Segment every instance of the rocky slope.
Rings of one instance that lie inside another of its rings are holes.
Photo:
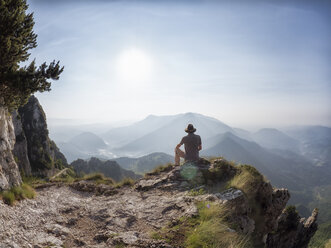
[[[63,168],[63,166],[67,166],[67,162],[65,157],[59,150],[54,142],[49,138],[46,120],[46,116],[37,98],[32,95],[29,99],[28,103],[12,113],[15,128],[16,142],[13,153],[16,159],[20,169],[25,175],[44,176],[51,176],[59,169]]]
[[[182,231],[181,224],[183,219],[187,221],[197,218],[200,214],[197,202],[207,203],[214,206],[223,206],[228,209],[226,215],[228,221],[235,225],[230,226],[223,232],[246,235],[254,241],[254,247],[307,247],[310,238],[316,230],[317,211],[307,220],[294,218],[285,207],[290,196],[286,189],[274,189],[254,168],[247,166],[235,166],[224,160],[216,160],[211,163],[204,161],[197,166],[190,164],[185,164],[180,167],[165,167],[161,173],[151,173],[141,179],[132,187],[126,186],[118,188],[112,186],[100,185],[85,181],[76,182],[69,185],[42,185],[37,189],[38,193],[36,199],[19,202],[13,208],[0,203],[0,243],[0,247],[107,247],[184,247],[185,237],[190,230]],[[171,240],[153,234],[162,232],[162,230],[172,230],[176,238]],[[216,220],[222,221],[222,216],[215,216]],[[191,231],[199,227],[193,226]],[[243,178],[247,179],[244,183]]]
[[[0,190],[7,189],[13,186],[21,184],[21,178],[18,167],[13,156],[12,151],[14,149],[15,139],[15,135],[14,128],[11,115],[8,112],[6,108],[0,107]]]

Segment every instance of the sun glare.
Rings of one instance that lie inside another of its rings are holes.
[[[150,77],[152,69],[152,62],[150,58],[147,54],[140,50],[135,49],[131,49],[122,53],[119,58],[117,64],[117,68],[119,76],[121,80],[137,82],[135,81],[142,81],[146,80]]]

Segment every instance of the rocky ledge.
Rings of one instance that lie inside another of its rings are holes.
[[[32,247],[36,248],[48,246],[59,247],[184,247],[184,243],[170,241],[159,237],[155,238],[154,233],[174,225],[184,218],[188,219],[195,218],[199,215],[198,202],[206,202],[227,207],[232,211],[228,215],[235,227],[228,228],[228,232],[236,232],[254,236],[264,247],[306,247],[310,239],[316,230],[316,224],[317,212],[313,212],[312,216],[306,220],[298,219],[293,223],[293,213],[284,209],[289,198],[289,192],[285,189],[276,189],[264,180],[248,181],[254,190],[247,192],[247,187],[240,189],[240,182],[236,188],[231,186],[230,180],[239,175],[253,175],[260,178],[256,171],[250,167],[237,168],[224,160],[215,160],[210,164],[205,162],[199,165],[186,164],[180,167],[168,166],[158,173],[151,173],[136,182],[134,186],[124,186],[116,189],[112,186],[92,184],[84,181],[70,185],[52,184],[37,188],[37,195],[36,199],[22,201],[11,207],[0,202],[0,247]],[[298,240],[304,240],[298,246]],[[256,205],[251,204],[253,198]]]

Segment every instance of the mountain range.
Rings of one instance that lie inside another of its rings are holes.
[[[122,157],[114,159],[122,168],[133,171],[137,173],[145,173],[150,171],[153,170],[156,166],[163,165],[174,162],[174,157],[169,155],[165,153],[151,153],[151,154],[144,156],[136,158],[124,157]]]
[[[242,129],[231,127],[214,118],[194,113],[187,113],[169,116],[159,116],[151,115],[141,121],[135,123],[130,125],[111,129],[107,132],[96,134],[85,130],[69,139],[65,142],[59,142],[56,137],[52,137],[70,162],[78,158],[87,159],[93,156],[104,159],[115,159],[121,157],[139,157],[158,152],[166,153],[172,155],[174,148],[185,134],[184,130],[188,123],[193,123],[197,129],[197,133],[202,137],[203,149],[202,154],[209,155],[229,155],[230,152],[237,154],[233,159],[243,162],[250,163],[255,160],[251,158],[252,154],[248,155],[247,150],[256,151],[263,148],[262,154],[268,153],[278,157],[282,157],[287,160],[296,160],[304,164],[310,163],[315,166],[330,166],[331,162],[331,128],[327,127],[316,126],[296,127],[280,130],[272,128],[264,128],[256,132],[252,132]],[[251,142],[245,143],[246,151],[241,154],[235,149],[242,149],[238,147],[226,153],[223,151],[229,150],[233,142]],[[224,144],[220,148],[220,140]],[[246,159],[244,153],[248,156]]]
[[[97,172],[101,173],[108,177],[109,177],[118,182],[125,178],[128,178],[137,179],[141,177],[133,172],[132,171],[123,169],[116,161],[109,161],[111,160],[103,161],[94,157],[93,157],[88,160],[85,160],[79,159],[72,162],[71,165],[74,169],[78,175],[87,174],[89,174]]]

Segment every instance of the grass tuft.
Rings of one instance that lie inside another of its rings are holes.
[[[93,173],[84,176],[81,178],[75,180],[77,181],[84,180],[89,181],[93,181],[97,184],[115,185],[115,181],[111,178],[106,177],[101,173]]]
[[[22,179],[23,183],[30,185],[33,187],[35,185],[42,184],[46,183],[46,180],[42,178],[38,177],[30,176],[22,176]]]
[[[125,178],[118,183],[116,185],[117,188],[125,186],[133,186],[135,182],[136,181],[131,178]]]
[[[14,205],[15,201],[19,201],[25,199],[31,199],[35,197],[36,195],[36,193],[32,187],[25,183],[24,183],[20,186],[16,186],[12,188],[11,189],[0,193],[2,198],[4,202],[5,203],[9,205]]]
[[[145,176],[149,176],[156,175],[160,174],[162,172],[169,171],[174,168],[174,165],[170,163],[169,163],[165,165],[163,165],[157,166],[157,167],[152,170],[152,171],[145,174]]]
[[[258,189],[260,184],[265,181],[264,177],[252,166],[248,165],[241,165],[237,167],[239,169],[236,175],[229,181],[228,185],[229,189],[230,187],[234,188],[239,189],[244,192],[249,199],[250,199],[254,198]]]
[[[2,198],[4,203],[11,206],[13,205],[15,201],[15,197],[14,193],[9,191],[6,191],[2,193]]]
[[[231,212],[231,209],[228,209],[225,205],[221,205],[212,203],[204,202],[199,202],[198,207],[199,214],[196,221],[197,225],[188,233],[187,238],[185,243],[187,248],[209,247],[240,248],[253,247],[251,241],[247,236],[230,229],[228,226],[231,226],[231,222],[229,220],[229,216]]]
[[[198,211],[198,215],[194,217],[180,217],[175,225],[170,224],[169,226],[151,234],[152,239],[162,239],[175,247],[202,248],[253,248],[252,240],[247,236],[229,228],[235,225],[230,221],[231,209],[228,205],[222,205],[212,202],[198,202],[197,205]]]

